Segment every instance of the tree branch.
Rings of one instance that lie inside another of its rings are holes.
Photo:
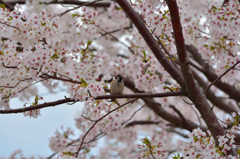
[[[122,107],[130,103],[131,103],[135,102],[138,98],[135,99],[130,101],[125,103],[125,104],[122,105],[110,111],[106,114],[102,116],[102,117],[95,121],[95,122],[89,129],[85,134],[82,139],[81,143],[77,152],[76,153],[76,159],[78,157],[79,151],[80,151],[83,144],[85,138],[89,132],[93,129],[96,124],[108,115]]]
[[[87,3],[85,2],[89,2],[91,1],[86,1],[70,0],[64,0],[60,1],[58,0],[54,0],[48,3],[41,3],[44,4],[48,4],[46,5],[53,4],[62,4],[77,5],[82,5]],[[111,3],[109,2],[103,2],[99,3],[88,4],[85,6],[94,7],[109,7]],[[14,6],[18,3],[19,4],[25,4],[25,0],[15,0],[17,1],[12,1],[7,3],[11,5]]]
[[[16,109],[4,110],[0,110],[0,114],[7,114],[16,113],[20,113],[32,110],[44,108],[48,107],[55,106],[66,103],[70,102],[74,102],[75,100],[68,98],[64,99],[63,99],[52,102],[45,103],[33,106],[22,108]]]
[[[184,81],[181,73],[167,58],[156,42],[152,35],[146,27],[141,17],[137,14],[126,0],[116,0],[116,1],[121,7],[129,17],[132,21],[138,30],[153,53],[157,59],[168,73],[173,77],[173,79],[177,81],[181,86],[184,85]]]
[[[49,79],[60,80],[61,81],[73,83],[78,84],[82,84],[82,82],[81,81],[77,81],[73,80],[70,78],[66,79],[68,78],[57,77],[59,76],[53,76],[46,73],[44,73],[38,77],[41,77],[39,78]]]
[[[17,69],[19,67],[15,66],[5,66],[4,62],[2,62],[2,66],[5,68],[12,69]]]
[[[12,11],[14,10],[14,6],[13,6],[7,2],[6,2],[2,0],[0,0],[0,4],[1,3],[6,5],[4,6]]]
[[[210,82],[212,82],[219,77],[213,72],[214,69],[202,59],[202,58],[196,47],[195,47],[192,45],[186,45],[186,48],[191,54],[194,58],[203,68],[204,72],[203,72]],[[240,102],[240,90],[234,87],[227,83],[222,82],[221,80],[217,80],[214,84],[215,86],[230,96],[228,97],[231,98],[237,101],[238,102]]]
[[[183,35],[182,30],[177,3],[176,0],[168,0],[167,2],[170,13],[173,29],[176,45],[179,61],[185,84],[186,91],[189,97],[199,111],[208,128],[213,136],[214,139],[217,146],[219,142],[217,136],[222,135],[220,136],[224,135],[224,132],[216,116],[212,110],[211,112],[211,107],[207,101],[207,100],[204,94],[201,90],[197,83],[196,83],[189,65],[189,59],[186,52],[185,44]],[[231,154],[234,154],[233,150]]]
[[[144,105],[140,107],[140,108],[135,111],[134,112],[128,120],[127,120],[122,123],[121,124],[121,125],[125,125],[124,124],[132,119],[136,113],[146,106],[146,104],[144,104]]]
[[[126,124],[125,127],[129,127],[137,125],[149,125],[156,124],[156,125],[160,123],[160,121],[153,121],[139,120],[135,120],[137,121],[133,121]]]
[[[207,91],[205,95],[206,95],[207,99],[213,104],[222,110],[229,114],[233,113],[234,112],[238,113],[237,112],[237,110],[232,106],[226,103],[226,102],[219,98],[215,96],[215,94],[211,89]],[[204,89],[207,87],[207,83],[201,78],[197,72],[193,71],[194,78],[198,81],[199,85]]]
[[[187,139],[188,137],[189,139],[188,135],[186,135],[180,132],[175,130],[174,128],[169,128],[171,129],[166,129],[166,131],[178,134],[178,135],[182,136],[182,137]]]
[[[178,96],[183,94],[179,91],[177,91],[175,92],[157,93],[150,94],[146,93],[138,94],[132,94],[114,95],[104,95],[98,96],[94,98],[95,100],[108,99],[125,98],[146,98],[157,97],[161,97]],[[64,99],[52,102],[45,103],[33,106],[31,106],[23,108],[16,109],[4,110],[0,110],[0,114],[7,114],[16,113],[20,113],[32,110],[44,108],[58,105],[70,102],[75,102],[76,100],[68,98],[67,98],[65,99]]]
[[[153,100],[153,98],[144,98],[142,99],[149,108],[160,117],[164,119],[172,124],[177,127],[183,128],[189,131],[191,131],[199,127],[204,131],[208,130],[204,127],[200,126],[197,124],[189,120],[186,121],[188,122],[184,125],[180,117],[176,116],[171,113],[170,113],[163,108],[161,104]],[[136,93],[146,93],[142,91],[139,91],[137,88],[136,90],[134,83],[130,80],[128,79],[124,79],[124,83],[126,87],[127,87],[131,90]]]
[[[57,16],[59,16],[60,17],[69,12],[80,8],[84,6],[86,6],[94,4],[100,1],[103,1],[101,0],[95,0],[97,1],[87,2],[82,4],[78,6],[71,9],[69,9],[65,11],[64,12],[52,17],[51,19]]]
[[[16,29],[20,31],[18,27],[13,26],[6,23],[0,22],[2,24],[12,28]]]
[[[238,64],[240,63],[240,61],[237,62],[223,73],[218,77],[206,88],[205,93],[207,92],[209,88],[213,85],[225,75]]]
[[[169,107],[173,109],[178,115],[182,120],[182,121],[184,125],[187,124],[187,120],[186,119],[183,115],[175,106],[170,104]]]
[[[173,92],[157,93],[146,93],[134,94],[130,94],[114,95],[104,95],[98,96],[95,98],[96,100],[103,99],[107,99],[122,98],[150,98],[163,97],[178,96],[183,96],[183,93],[180,91],[175,91]]]
[[[131,54],[135,54],[133,50],[128,46],[124,43],[114,36],[109,32],[106,31],[98,26],[99,25],[93,24],[93,25],[105,33],[100,35],[105,35],[106,34],[110,36],[116,41],[120,43],[124,46],[131,52],[133,53]]]
[[[172,58],[172,57],[169,52],[162,43],[159,37],[157,36],[155,36],[158,42],[161,46],[164,51],[166,52],[174,66],[178,69],[179,69]]]

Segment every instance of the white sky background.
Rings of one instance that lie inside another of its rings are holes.
[[[41,115],[37,119],[33,118],[25,117],[22,113],[16,114],[0,114],[0,158],[4,157],[8,158],[15,150],[21,149],[25,157],[29,157],[33,155],[36,157],[40,156],[44,157],[48,157],[53,153],[48,146],[50,137],[55,135],[54,134],[57,128],[61,132],[62,132],[60,127],[63,126],[65,131],[67,127],[73,128],[75,135],[78,136],[80,131],[76,129],[74,119],[84,105],[79,102],[72,105],[63,104],[54,107],[50,107],[41,109]],[[62,91],[58,91],[60,92],[55,94],[48,93],[48,90],[44,87],[38,84],[39,92],[38,90],[40,96],[43,96],[43,100],[39,101],[40,103],[62,99],[64,99],[66,92]],[[25,102],[22,102],[16,98],[10,102],[10,106],[13,110],[13,108],[22,108]],[[35,101],[33,96],[30,101],[25,101],[28,103]]]

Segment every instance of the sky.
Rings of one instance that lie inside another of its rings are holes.
[[[22,113],[16,114],[0,114],[0,158],[4,157],[8,158],[15,150],[21,149],[24,157],[29,157],[33,156],[37,158],[40,156],[46,158],[53,154],[48,145],[51,137],[57,129],[61,132],[61,126],[63,126],[65,131],[69,126],[73,129],[76,136],[76,139],[80,133],[80,130],[76,129],[75,124],[74,118],[80,114],[83,104],[79,102],[72,105],[63,104],[58,106],[45,108],[41,109],[41,115],[37,119],[33,118],[25,117]],[[63,99],[67,94],[62,91],[55,91],[59,93],[54,94],[50,94],[46,88],[40,84],[38,85],[39,91],[38,95],[43,96],[43,102],[55,101],[56,100]],[[16,98],[10,102],[10,107],[15,108],[22,108],[24,103],[29,103],[29,101],[22,102]],[[104,139],[100,139],[98,146],[92,150],[91,154],[97,155],[100,147],[104,145]],[[147,135],[145,134],[144,136],[140,135],[137,137],[143,138]],[[176,154],[174,153],[169,156],[169,158],[173,157]],[[34,102],[34,97],[32,97],[30,101]]]
[[[75,126],[74,118],[81,112],[81,108],[83,107],[83,103],[76,103],[72,105],[63,104],[58,106],[45,108],[41,109],[41,115],[37,119],[35,118],[24,117],[23,113],[15,114],[0,114],[0,158],[4,157],[8,158],[15,150],[21,149],[25,157],[29,157],[33,155],[36,157],[39,155],[46,157],[50,156],[53,153],[48,146],[50,137],[55,135],[54,134],[57,128],[61,133],[61,126],[63,126],[65,131],[69,127],[73,128],[75,134],[78,135],[80,132]],[[63,99],[66,94],[65,92],[61,91],[55,94],[50,94],[46,88],[38,84],[39,91],[39,95],[43,96],[43,102],[52,101]],[[16,98],[11,101],[10,106],[12,108],[22,108],[24,103],[29,102],[29,101],[22,102]],[[30,101],[32,102],[34,101],[34,96]]]

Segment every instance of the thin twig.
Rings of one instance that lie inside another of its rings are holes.
[[[202,123],[200,118],[196,110],[191,106],[190,107],[194,112],[198,118],[198,120],[201,127],[202,125]]]
[[[5,66],[4,62],[2,62],[2,66],[5,68],[15,69],[19,68],[16,66]]]
[[[76,81],[68,77],[68,80],[67,78],[63,78],[55,76],[50,75],[46,73],[44,73],[38,77],[48,79],[53,79],[62,81],[67,82],[78,84],[82,84],[82,82],[80,81]],[[63,76],[63,77],[65,76],[61,75],[59,76]]]
[[[227,125],[227,129],[234,127],[232,126],[234,125],[230,123],[230,124],[227,123],[223,121],[218,118],[219,121]],[[236,130],[240,131],[240,129],[236,127],[233,128],[238,129]]]
[[[189,105],[194,105],[194,103],[191,103],[187,102],[184,98],[183,100],[184,102]]]
[[[182,122],[183,124],[187,124],[188,123],[186,119],[182,114],[175,106],[170,104],[169,107],[173,109],[178,115],[182,120]]]
[[[109,32],[106,31],[98,26],[99,25],[93,24],[95,26],[101,30],[102,31],[106,33],[102,35],[104,35],[107,34],[113,38],[113,39],[117,41],[123,45],[127,48],[128,48],[128,50],[134,54],[135,54],[133,50],[128,46],[124,43],[114,36]]]
[[[96,141],[97,140],[98,140],[103,137],[106,136],[106,133],[101,133],[103,132],[100,133],[97,135],[92,139],[87,142],[83,143],[86,144]],[[75,143],[79,141],[81,139],[79,138],[75,140],[74,140],[66,146],[75,146],[77,145],[72,145]],[[52,157],[58,153],[59,152],[56,152],[54,153],[48,157],[47,158],[47,159],[51,159]]]
[[[97,122],[96,121],[86,117],[84,115],[80,115],[87,120],[89,120],[93,122]]]
[[[238,64],[240,63],[240,61],[237,62],[232,66],[228,69],[221,75],[217,78],[208,86],[204,92],[205,93],[209,90],[212,85],[213,85],[220,79],[225,75]]]
[[[20,29],[19,28],[5,23],[1,22],[0,23],[9,27],[11,27],[20,31]]]
[[[135,111],[130,118],[121,124],[122,125],[123,125],[127,122],[131,120],[136,113],[146,106],[146,104],[144,104],[144,105]]]
[[[156,159],[153,154],[152,151],[152,149],[151,142],[149,142],[150,153],[153,159]]]
[[[174,128],[170,128],[165,130],[169,132],[175,133],[183,137],[184,138],[189,138],[188,135],[186,135],[178,131],[177,132]]]
[[[158,36],[155,36],[158,42],[161,46],[164,51],[166,52],[174,66],[178,69],[179,69],[176,64],[172,58],[172,57],[169,52],[165,47],[160,40]]]
[[[15,88],[18,84],[19,86],[20,82],[31,80],[33,79],[31,78],[24,78],[26,79],[22,79],[18,81],[15,85],[16,86],[0,86],[1,89],[1,87],[4,88]]]
[[[59,16],[60,17],[69,12],[80,8],[84,6],[94,4],[94,3],[102,1],[103,0],[98,0],[96,1],[90,2],[86,2],[77,7],[75,7],[71,9],[67,10],[64,12],[54,16],[50,19],[52,19],[57,16]]]
[[[78,156],[79,152],[81,149],[85,138],[89,132],[93,129],[96,124],[108,115],[113,112],[130,103],[132,103],[138,99],[139,98],[137,98],[132,100],[128,102],[127,102],[124,104],[110,111],[106,114],[97,120],[95,122],[89,129],[85,134],[82,139],[81,143],[77,152],[76,153],[76,159]]]
[[[105,36],[106,35],[112,34],[113,33],[124,30],[128,30],[132,28],[131,26],[127,26],[129,27],[125,27],[123,28],[117,29],[107,32],[103,34],[101,34],[102,36],[101,37]],[[96,37],[96,39],[97,39],[97,38]],[[94,38],[94,40],[95,40],[95,39]]]

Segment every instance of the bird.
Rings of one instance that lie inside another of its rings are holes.
[[[119,75],[116,75],[114,79],[112,81],[110,85],[110,94],[113,95],[121,95],[123,92],[124,88],[124,84],[122,75],[118,74]],[[115,99],[111,100],[114,101],[115,101]]]

